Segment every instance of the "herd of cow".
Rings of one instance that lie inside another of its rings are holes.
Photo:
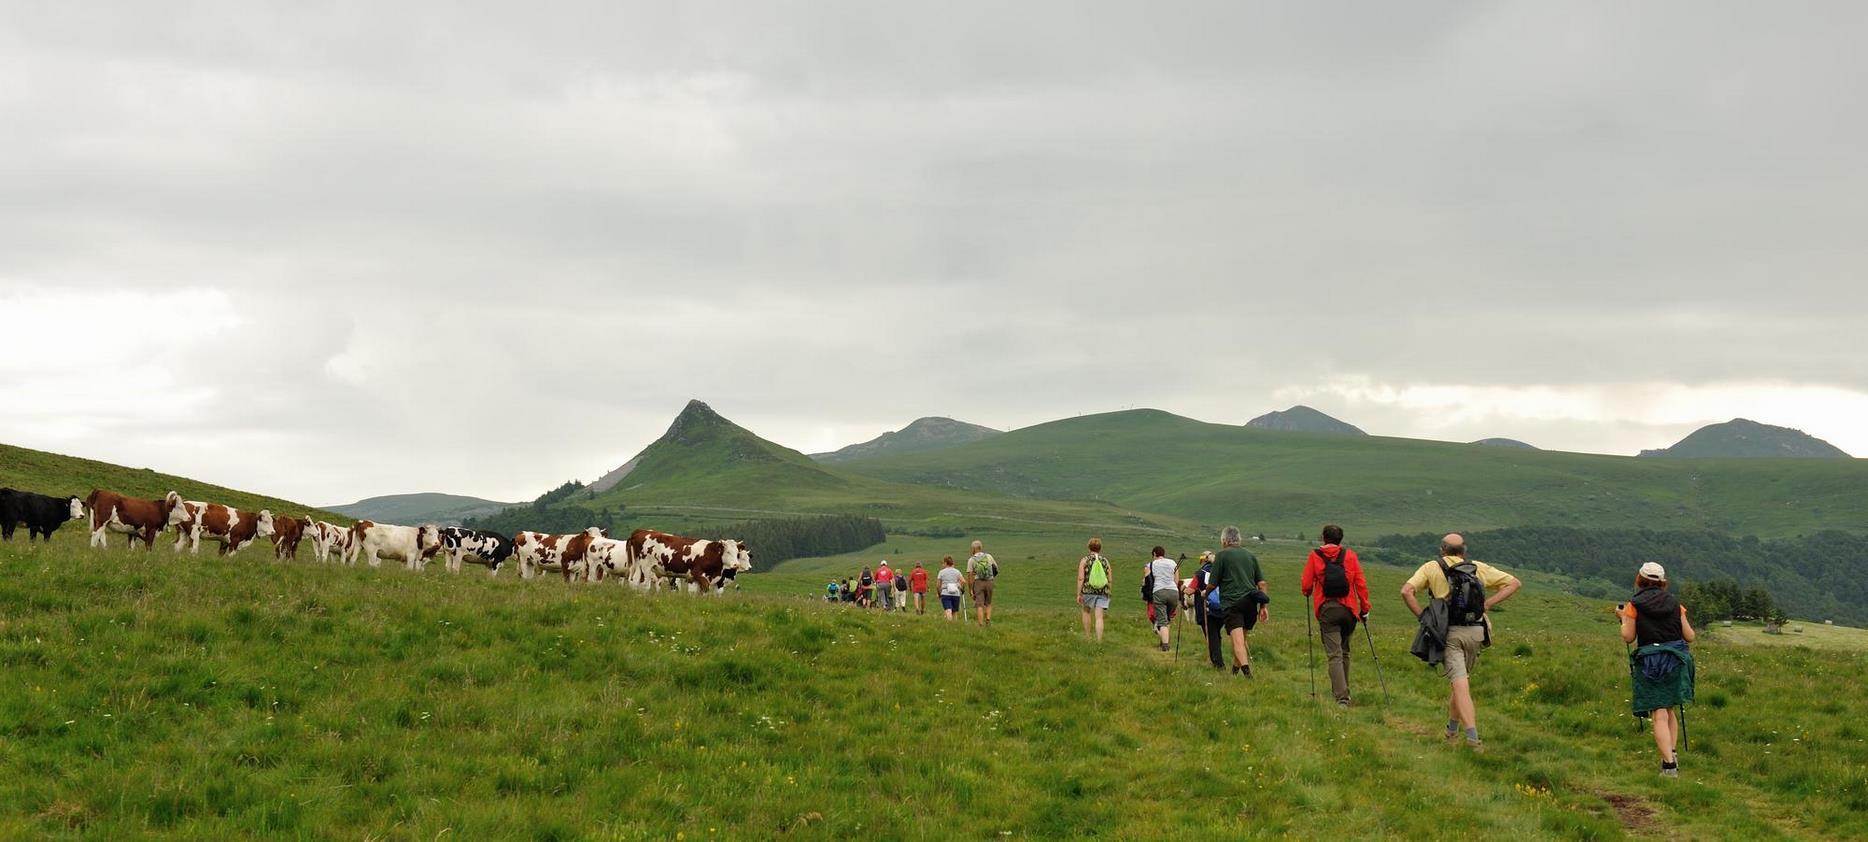
[[[219,555],[231,555],[264,537],[273,542],[275,560],[296,559],[300,541],[310,538],[320,563],[335,559],[352,566],[360,556],[373,568],[387,558],[419,571],[437,556],[445,557],[448,571],[458,573],[467,562],[485,565],[494,576],[508,560],[517,560],[523,579],[545,570],[559,570],[566,580],[599,581],[608,576],[645,591],[676,588],[718,593],[751,567],[751,551],[740,541],[689,538],[646,529],[636,530],[625,540],[612,539],[606,530],[593,527],[567,536],[525,531],[513,536],[459,527],[390,525],[363,520],[346,527],[315,519],[241,510],[218,504],[184,500],[173,490],[161,499],[132,498],[99,488],[85,498],[60,498],[6,488],[0,490],[0,537],[10,541],[20,522],[29,528],[29,541],[49,537],[63,522],[89,519],[91,547],[106,547],[111,531],[125,535],[131,548],[140,540],[149,550],[160,533],[174,531],[173,550],[197,553],[203,538],[219,545]]]

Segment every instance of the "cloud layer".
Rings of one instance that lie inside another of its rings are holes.
[[[1507,435],[1548,447],[1630,453],[1738,414],[1802,429],[1868,454],[1868,288],[1861,283],[1868,118],[1853,105],[1868,76],[1858,42],[1868,10],[1851,6],[1454,4],[1427,8],[1216,4],[1086,11],[1078,4],[300,4],[242,2],[156,9],[97,3],[15,4],[0,33],[0,321],[18,351],[0,365],[0,441],[74,452],[329,504],[374,493],[438,489],[512,500],[614,466],[655,437],[690,396],[792,447],[827,450],[932,413],[1003,427],[1134,405],[1233,423],[1301,399],[1380,434],[1459,438]]]

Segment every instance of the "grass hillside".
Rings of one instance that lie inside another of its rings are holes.
[[[372,497],[346,505],[330,507],[330,511],[352,518],[399,524],[435,523],[442,525],[458,525],[463,518],[489,515],[516,504],[497,502],[469,496],[438,493],[412,493]]]
[[[895,483],[843,471],[763,439],[695,400],[679,415],[667,433],[632,460],[630,470],[605,491],[594,487],[563,499],[563,504],[622,510],[632,520],[647,516],[666,528],[705,529],[708,524],[735,523],[767,516],[823,514],[859,514],[881,518],[893,531],[951,534],[978,530],[1063,535],[1100,529],[1164,535],[1193,530],[1187,519],[1147,515],[1105,503],[1014,499],[991,493]]]
[[[1066,567],[1076,548],[986,536],[1006,564],[998,622],[989,630],[922,617],[881,616],[782,595],[848,560],[795,561],[723,599],[637,595],[620,587],[359,567],[90,551],[76,544],[0,547],[0,665],[0,838],[222,838],[256,835],[384,839],[795,838],[1184,837],[1607,838],[1625,833],[1710,838],[1857,837],[1868,802],[1868,699],[1809,687],[1857,688],[1868,676],[1862,653],[1705,641],[1681,780],[1657,777],[1650,742],[1627,715],[1624,658],[1605,605],[1531,590],[1497,613],[1498,641],[1475,675],[1486,754],[1441,745],[1445,682],[1408,658],[1396,569],[1373,569],[1378,641],[1391,701],[1384,709],[1365,653],[1354,668],[1359,704],[1345,713],[1309,700],[1303,625],[1294,607],[1295,552],[1267,554],[1275,599],[1271,624],[1253,638],[1259,679],[1233,680],[1200,667],[1192,646],[1174,657],[1150,650],[1135,599],[1118,599],[1109,642],[1098,648],[1077,640]],[[1118,559],[1136,557],[1140,542],[1111,546]]]
[[[1205,423],[1153,410],[1135,410],[1063,420],[940,451],[855,461],[839,466],[844,471],[891,482],[968,489],[1031,499],[1105,501],[1121,508],[1181,517],[1211,525],[1237,520],[1240,526],[1280,534],[1312,533],[1323,519],[1352,524],[1366,533],[1443,528],[1484,528],[1519,524],[1711,529],[1743,534],[1789,535],[1829,528],[1861,530],[1860,501],[1868,496],[1868,464],[1858,460],[1642,459],[1388,438],[1283,432]]]
[[[1777,458],[1851,458],[1848,453],[1823,440],[1799,430],[1764,424],[1741,418],[1702,427],[1669,448],[1641,451],[1642,457],[1710,457]]]
[[[133,496],[159,498],[171,490],[181,493],[185,498],[220,503],[246,509],[267,508],[278,514],[302,515],[310,512],[339,523],[349,523],[349,519],[297,503],[159,473],[149,469],[130,468],[103,462],[0,444],[0,485],[55,496],[75,495],[83,498],[93,489],[102,488]],[[60,529],[82,532],[83,523],[71,523]]]

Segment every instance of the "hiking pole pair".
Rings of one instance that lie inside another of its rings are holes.
[[[1386,705],[1389,701],[1384,675],[1380,666],[1367,615],[1365,613],[1361,619],[1371,652],[1371,657],[1376,670],[1383,694],[1382,715],[1386,716]]]

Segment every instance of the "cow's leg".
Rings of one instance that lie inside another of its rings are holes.
[[[90,546],[94,548],[100,548],[107,547],[107,528],[94,527],[91,531],[90,540]]]
[[[159,528],[155,527],[145,527],[140,534],[141,539],[145,546],[145,550],[149,552],[153,552],[153,543],[154,539],[159,533]]]

